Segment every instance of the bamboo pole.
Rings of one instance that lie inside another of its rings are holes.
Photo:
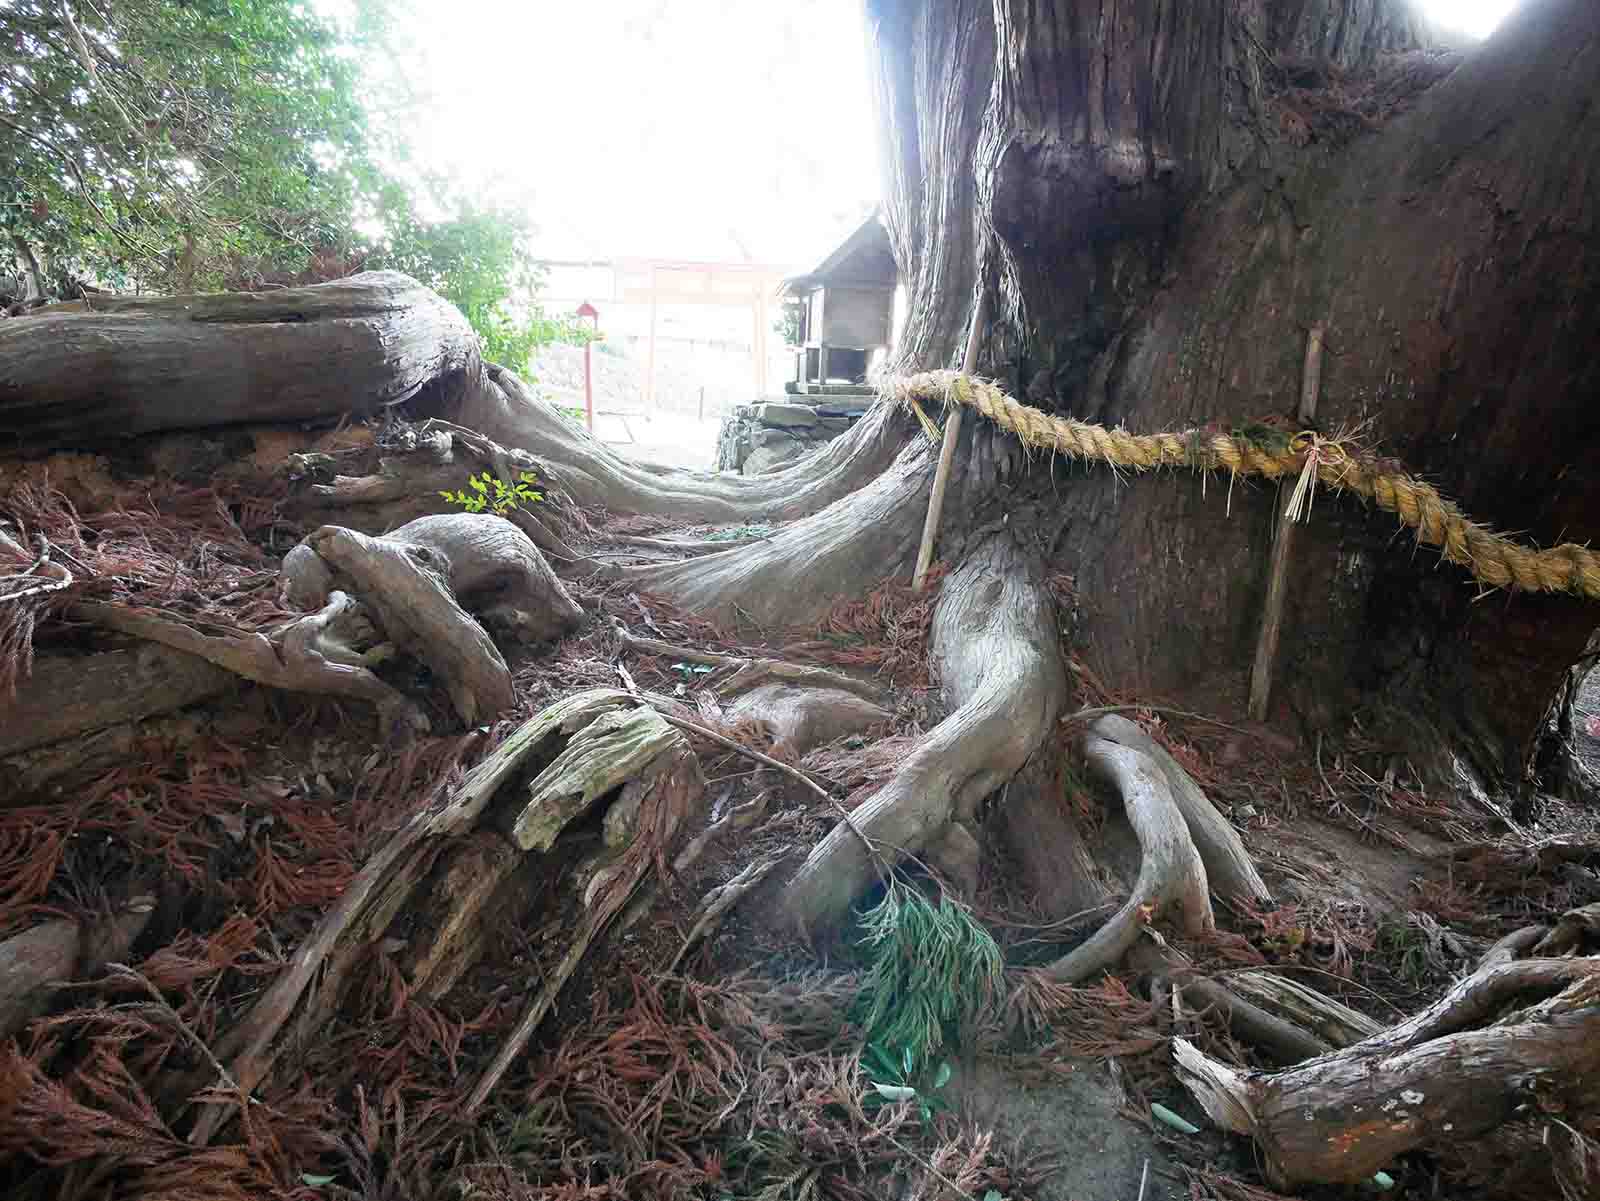
[[[1295,524],[1289,514],[1292,492],[1285,492],[1283,499],[1283,509],[1278,519],[1272,551],[1267,594],[1252,672],[1248,712],[1252,720],[1265,722],[1270,698],[1272,673],[1281,631],[1289,560],[1291,555]],[[1306,425],[1314,420],[1319,396],[1324,327],[1318,323],[1308,330],[1298,416],[1299,423]]]
[[[922,591],[930,567],[956,444],[961,430],[963,409],[959,406],[950,406],[942,435],[940,456],[932,486],[929,504],[912,583],[916,591]],[[989,295],[986,287],[980,294],[974,313],[963,361],[963,374],[971,376],[976,368],[978,350],[987,318]]]

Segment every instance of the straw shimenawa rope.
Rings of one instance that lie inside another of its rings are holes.
[[[1225,433],[1196,430],[1142,435],[1051,415],[1018,402],[992,383],[949,370],[892,379],[884,385],[885,396],[905,406],[964,404],[1018,437],[1025,445],[1137,472],[1166,466],[1201,471],[1225,469],[1237,475],[1273,479],[1304,474],[1313,481],[1356,494],[1397,515],[1424,545],[1440,547],[1444,558],[1467,569],[1484,585],[1528,591],[1565,592],[1600,600],[1600,552],[1568,542],[1545,550],[1523,545],[1470,520],[1454,504],[1425,482],[1349,453],[1338,440],[1304,434],[1286,440],[1282,449]]]

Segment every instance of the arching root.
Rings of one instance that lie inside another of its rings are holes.
[[[1054,724],[1066,695],[1066,678],[1057,643],[1053,604],[1036,565],[1020,551],[1007,533],[991,535],[944,582],[933,621],[931,654],[940,669],[949,716],[931,731],[887,785],[853,811],[854,822],[890,863],[945,839],[950,822],[974,819],[979,802],[1009,780],[1036,750]],[[814,849],[784,892],[784,911],[805,931],[832,928],[874,877],[870,857],[855,833],[841,822]]]
[[[1184,931],[1193,935],[1214,928],[1206,870],[1164,774],[1150,755],[1090,733],[1083,746],[1090,766],[1118,790],[1142,851],[1141,869],[1131,895],[1119,910],[1087,940],[1046,969],[1054,977],[1068,984],[1086,980],[1116,964],[1138,940],[1143,929],[1157,918],[1175,910]]]
[[[1210,889],[1219,896],[1270,904],[1271,895],[1234,826],[1220,813],[1196,783],[1169,752],[1132,721],[1113,713],[1100,717],[1091,728],[1097,737],[1137,751],[1151,759],[1160,771],[1203,864]]]

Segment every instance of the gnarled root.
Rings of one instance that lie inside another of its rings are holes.
[[[356,601],[341,591],[329,594],[322,608],[283,627],[271,638],[259,633],[207,634],[157,611],[100,602],[78,602],[68,609],[69,616],[128,635],[153,641],[197,656],[255,682],[286,690],[358,698],[376,705],[385,731],[398,735],[427,729],[428,723],[418,707],[371,672],[336,631],[355,618]]]
[[[1066,694],[1065,673],[1056,640],[1053,603],[1037,568],[1004,533],[990,536],[945,580],[933,620],[932,654],[941,671],[949,716],[935,727],[886,786],[853,811],[854,824],[890,862],[942,840],[951,820],[972,820],[980,801],[1012,777],[1035,751],[1055,722]],[[785,912],[805,930],[830,928],[872,879],[873,865],[856,832],[841,823],[818,844],[784,891]]]
[[[529,539],[509,523],[489,515],[455,514],[420,518],[379,539],[339,526],[321,526],[304,543],[337,577],[348,576],[389,637],[431,667],[446,684],[457,712],[467,725],[508,708],[512,699],[509,669],[493,641],[466,609],[473,606],[496,631],[526,641],[557,636],[577,626],[583,616]],[[322,569],[304,556],[286,559],[286,595],[307,599],[328,581]]]
[[[1090,766],[1118,791],[1143,853],[1139,875],[1129,900],[1089,939],[1047,969],[1061,980],[1077,983],[1113,965],[1136,944],[1141,928],[1169,909],[1177,909],[1184,929],[1192,933],[1213,927],[1210,891],[1254,902],[1270,902],[1270,894],[1237,833],[1178,762],[1133,722],[1108,714],[1094,721],[1083,743]],[[1211,1000],[1231,1012],[1254,1008],[1216,988]],[[1321,1047],[1314,1039],[1295,1040],[1290,1026],[1289,1044],[1313,1052]]]
[[[1137,751],[1151,759],[1164,777],[1174,804],[1205,867],[1206,878],[1212,891],[1221,896],[1270,905],[1271,895],[1235,828],[1216,808],[1192,778],[1170,754],[1135,723],[1114,713],[1100,717],[1091,728],[1096,737]]]
[[[1345,1049],[1275,1072],[1240,1071],[1209,1058],[1181,1039],[1174,1043],[1179,1077],[1218,1125],[1255,1138],[1270,1178],[1278,1188],[1313,1182],[1364,1181],[1406,1152],[1425,1149],[1456,1160],[1475,1153],[1486,1140],[1523,1138],[1528,1124],[1550,1127],[1553,1146],[1572,1144],[1573,1156],[1538,1156],[1526,1164],[1517,1186],[1527,1196],[1559,1196],[1567,1185],[1563,1164],[1584,1169],[1594,1158],[1600,1106],[1600,957],[1507,959],[1492,953],[1473,975],[1455,985],[1439,1002],[1411,1018]]]
[[[744,693],[725,709],[725,717],[734,723],[753,719],[765,725],[772,737],[772,752],[779,757],[796,757],[823,743],[884,724],[893,718],[890,712],[858,695],[832,688],[818,689],[773,683],[760,685]]]
[[[377,472],[361,476],[332,475],[333,459],[327,456],[294,455],[288,460],[289,473],[296,478],[313,480],[291,501],[293,510],[308,517],[337,508],[340,524],[368,533],[380,533],[442,510],[440,493],[459,491],[479,467],[506,483],[515,483],[526,473],[535,476],[543,499],[534,506],[510,508],[503,516],[526,534],[545,555],[592,570],[599,566],[569,545],[573,535],[587,529],[586,520],[565,486],[561,472],[542,459],[521,450],[503,447],[479,433],[436,418],[402,428],[385,438]]]

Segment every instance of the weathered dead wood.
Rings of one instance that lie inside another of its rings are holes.
[[[344,593],[334,592],[320,612],[299,619],[278,631],[273,639],[258,633],[207,634],[155,610],[89,601],[76,602],[66,610],[69,617],[190,653],[253,681],[286,690],[353,697],[376,705],[384,729],[390,737],[428,729],[427,719],[412,702],[351,658],[352,652],[329,631],[352,613],[356,602]]]
[[[458,310],[409,277],[393,272],[367,272],[337,282],[264,293],[231,293],[146,299],[100,297],[79,312],[47,308],[22,321],[0,323],[0,440],[13,444],[85,444],[163,430],[305,420],[372,411],[413,398],[428,388],[451,400],[483,375],[478,338]]]
[[[1557,923],[1530,951],[1533,956],[1561,956],[1585,950],[1591,951],[1600,940],[1600,901],[1569,910],[1563,914]]]
[[[507,834],[521,850],[548,851],[566,825],[582,816],[604,796],[623,785],[661,755],[688,747],[684,739],[647,705],[636,708],[601,713],[571,738],[556,759],[531,782],[528,801],[507,817]]]
[[[619,804],[638,813],[634,841],[614,864],[596,873],[583,892],[586,913],[561,959],[545,974],[544,982],[466,1099],[464,1110],[468,1116],[476,1111],[492,1092],[509,1066],[516,1060],[586,953],[627,903],[651,867],[671,843],[683,819],[700,798],[704,784],[696,755],[685,745],[665,751],[626,785]]]
[[[1377,1021],[1280,973],[1261,970],[1248,970],[1229,974],[1225,981],[1229,991],[1306,1030],[1336,1049],[1350,1046],[1380,1032],[1383,1027]]]
[[[425,821],[426,834],[455,834],[469,829],[477,822],[495,793],[519,770],[527,759],[545,753],[552,740],[570,738],[603,713],[634,703],[634,698],[620,689],[599,688],[574,693],[550,705],[519,726],[470,771],[451,799]]]
[[[1593,1114],[1600,1098],[1600,958],[1540,959],[1506,963],[1473,973],[1426,1010],[1355,1045],[1278,1072],[1241,1071],[1209,1058],[1182,1039],[1174,1042],[1179,1077],[1218,1125],[1255,1138],[1270,1180],[1279,1188],[1314,1182],[1355,1182],[1367,1179],[1400,1155],[1420,1148],[1448,1156],[1453,1149],[1490,1134],[1531,1105],[1546,1113]]]
[[[1182,980],[1180,996],[1196,1008],[1208,1009],[1220,1018],[1234,1037],[1260,1049],[1276,1064],[1294,1064],[1319,1056],[1333,1049],[1333,1045],[1291,1020],[1256,1003],[1211,978],[1193,975],[1180,970],[1173,972],[1174,984]]]
[[[338,526],[323,526],[308,537],[307,543],[324,561],[352,579],[389,637],[434,670],[444,684],[463,723],[469,727],[510,707],[514,699],[508,666],[487,633],[457,602],[448,584],[448,564],[430,548],[385,538],[379,540]]]
[[[454,838],[471,833],[497,793],[521,771],[528,759],[548,754],[551,741],[576,734],[599,715],[634,701],[621,690],[595,689],[565,697],[522,724],[469,771],[465,779],[441,804],[420,811],[369,858],[338,900],[296,950],[289,963],[241,1021],[219,1043],[216,1051],[246,1094],[260,1085],[285,1049],[315,1035],[339,1002],[350,976],[433,868],[438,854]],[[197,1119],[193,1141],[204,1146],[229,1117],[228,1106],[212,1106]],[[447,951],[439,956],[434,974],[466,967]]]
[[[0,697],[0,757],[82,734],[164,713],[219,695],[235,685],[237,677],[201,657],[154,643],[146,643],[132,647],[76,656],[37,656],[30,677],[21,683],[14,698]]]
[[[1089,939],[1045,969],[1055,978],[1072,984],[1087,979],[1114,965],[1135,944],[1145,926],[1174,910],[1184,931],[1198,934],[1214,926],[1205,866],[1173,797],[1164,772],[1151,757],[1135,749],[1090,734],[1083,745],[1089,765],[1118,791],[1143,853],[1139,874],[1128,900]]]
[[[155,905],[152,898],[142,895],[129,900],[117,913],[105,915],[89,926],[74,919],[53,919],[39,924],[0,942],[0,1038],[8,1037],[46,1008],[59,987],[76,977],[83,978],[97,973],[109,962],[123,959],[147,924]]]
[[[522,862],[522,853],[497,832],[477,830],[444,852],[434,869],[419,904],[408,920],[408,942],[400,957],[400,966],[410,988],[429,999],[441,999],[478,959],[483,947],[482,921],[503,886]]]

